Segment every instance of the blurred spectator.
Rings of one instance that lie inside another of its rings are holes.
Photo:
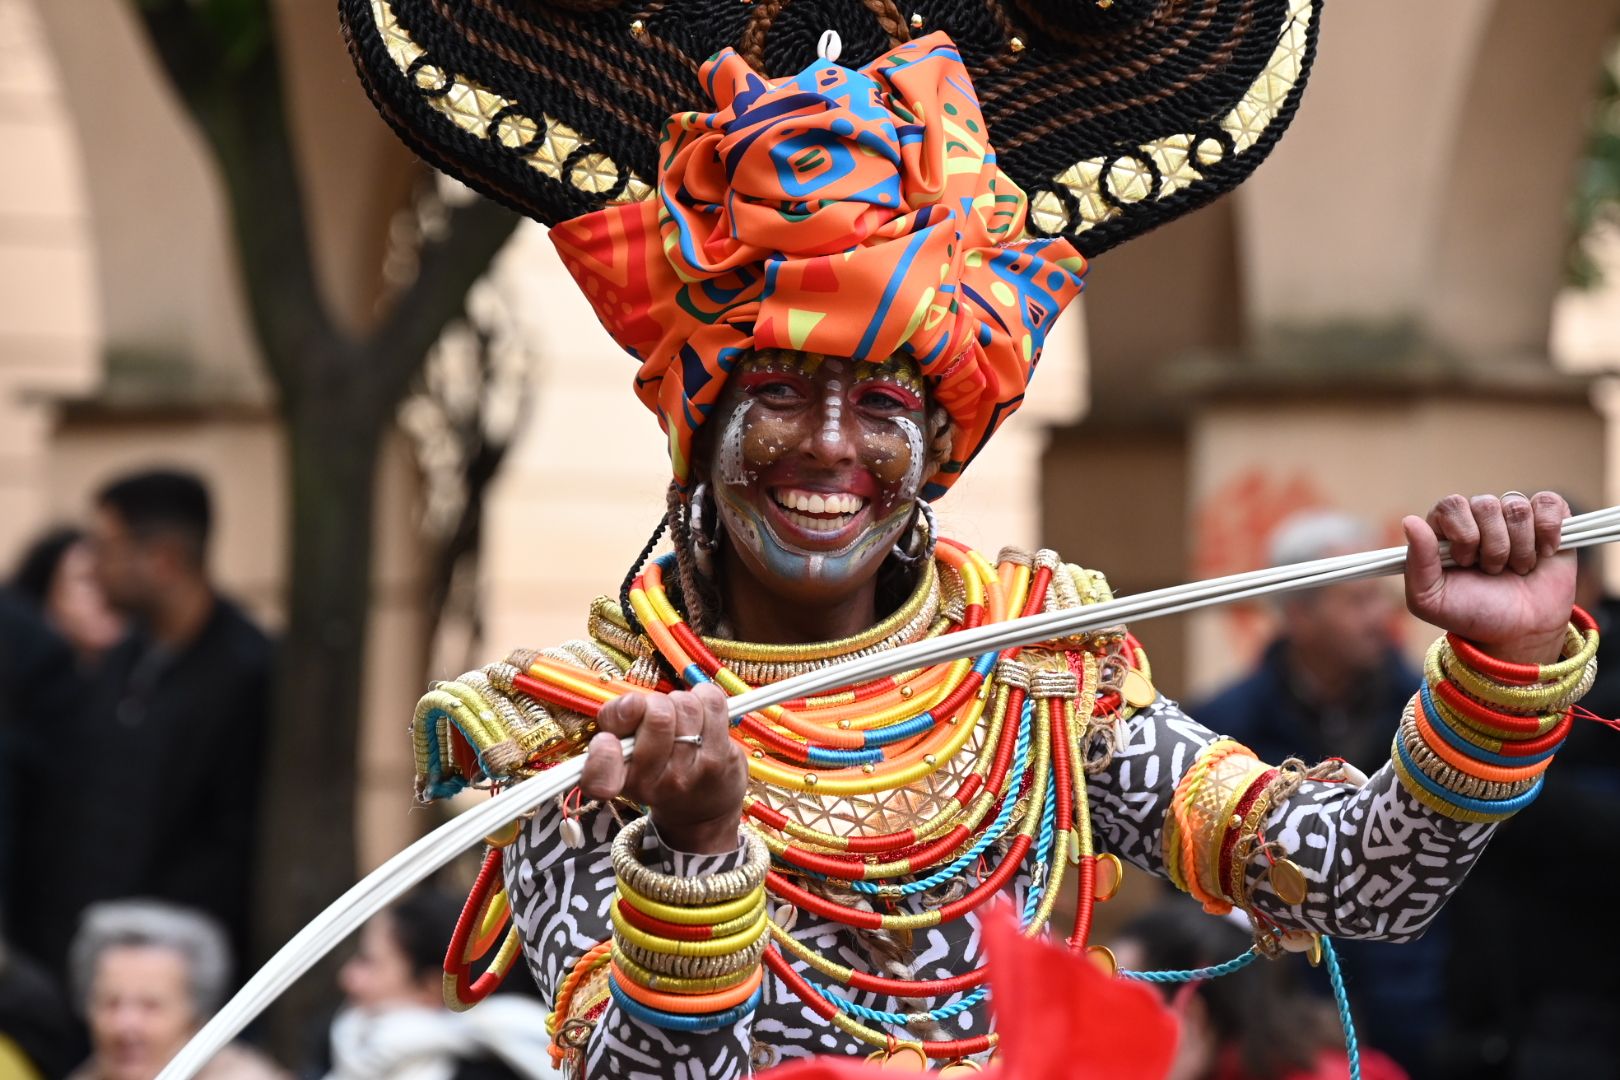
[[[1181,1012],[1181,1028],[1175,1062],[1166,1080],[1344,1080],[1348,1073],[1344,1036],[1333,1005],[1301,990],[1298,977],[1305,965],[1300,957],[1286,956],[1275,961],[1259,959],[1242,970],[1200,983],[1164,986],[1173,1006]],[[1243,953],[1252,944],[1248,932],[1232,922],[1208,915],[1180,897],[1171,897],[1129,923],[1113,946],[1121,967],[1132,970],[1189,970],[1221,964]],[[1362,1044],[1363,1080],[1405,1080],[1407,1074],[1388,1057]]]
[[[69,1080],[151,1080],[224,1001],[232,964],[223,929],[203,913],[153,901],[129,900],[95,904],[85,914],[82,927],[72,943],[71,964],[75,994],[90,1026],[92,1050],[90,1059]],[[219,1053],[198,1075],[199,1080],[284,1080],[288,1075],[256,1051],[235,1043]]]
[[[87,540],[81,529],[59,526],[38,539],[24,553],[10,583],[18,595],[33,605],[51,626],[74,648],[82,663],[91,663],[120,639],[124,631],[123,620],[111,609],[94,575],[94,560]]]
[[[1279,631],[1253,672],[1189,711],[1202,723],[1251,747],[1262,759],[1276,763],[1295,756],[1313,764],[1329,756],[1342,757],[1369,774],[1387,762],[1392,738],[1403,710],[1421,678],[1400,654],[1391,630],[1400,607],[1388,582],[1370,578],[1282,596],[1277,605]],[[1415,1075],[1425,1078],[1447,1022],[1444,976],[1450,916],[1442,910],[1421,939],[1405,943],[1346,941],[1340,945],[1341,960],[1362,1006],[1367,1037]],[[1277,566],[1359,552],[1376,546],[1371,530],[1359,519],[1337,512],[1309,511],[1285,520],[1271,537],[1271,562]]]
[[[0,923],[11,940],[19,940],[20,920],[13,909],[19,898],[22,873],[23,808],[28,795],[26,781],[47,768],[47,753],[60,735],[60,724],[74,704],[72,653],[29,604],[9,591],[0,590]]]
[[[211,522],[209,493],[194,475],[172,472],[148,472],[120,479],[98,494],[91,537],[96,575],[112,605],[131,618],[129,634],[105,655],[86,690],[86,703],[52,735],[53,765],[28,800],[19,854],[30,871],[18,885],[15,940],[59,971],[79,913],[94,901],[142,895],[200,908],[225,924],[237,956],[245,955],[249,935],[251,883],[272,655],[267,637],[233,604],[217,595],[209,581],[205,558]]]
[[[360,934],[358,951],[340,970],[340,984],[348,1003],[332,1024],[330,1080],[548,1080],[562,1076],[550,1064],[545,1008],[533,999],[515,994],[494,995],[467,1012],[455,1013],[445,1008],[442,969],[445,951],[460,912],[460,900],[430,887],[420,888],[368,922]]]
[[[1497,833],[1475,871],[1446,908],[1459,946],[1449,960],[1446,988],[1453,1024],[1436,1077],[1474,1080],[1528,1080],[1559,1076],[1573,1080],[1620,1080],[1620,971],[1608,958],[1615,952],[1611,902],[1620,886],[1620,733],[1587,720],[1577,720],[1547,777],[1541,797]],[[1620,715],[1620,601],[1604,594],[1599,549],[1581,550],[1577,602],[1597,617],[1604,636],[1599,648],[1597,682],[1581,703],[1591,713],[1612,719]],[[1546,879],[1540,871],[1573,868],[1575,880]],[[1503,932],[1524,925],[1527,917],[1541,933]]]
[[[1277,761],[1296,756],[1313,763],[1329,756],[1342,757],[1369,774],[1387,761],[1395,725],[1420,675],[1402,658],[1391,632],[1399,607],[1389,584],[1376,578],[1283,595],[1277,606],[1279,631],[1252,672],[1191,711],[1202,724],[1247,744],[1265,760]],[[1311,510],[1283,521],[1271,538],[1271,563],[1278,566],[1358,552],[1376,546],[1370,530],[1358,519],[1338,513]]]
[[[0,1076],[10,1080],[65,1077],[75,1063],[83,1060],[85,1052],[77,1025],[58,987],[42,969],[0,944]]]

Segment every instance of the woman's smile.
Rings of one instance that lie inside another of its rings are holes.
[[[867,583],[914,515],[926,461],[922,436],[927,414],[920,377],[911,361],[901,358],[875,364],[826,357],[776,353],[753,357],[740,367],[718,409],[710,484],[730,546],[755,583],[773,594],[792,593],[810,580],[841,589]]]

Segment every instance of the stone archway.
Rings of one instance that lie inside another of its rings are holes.
[[[1463,106],[1454,126],[1435,229],[1431,287],[1424,293],[1423,321],[1430,334],[1447,348],[1465,356],[1517,356],[1546,361],[1554,298],[1565,282],[1569,201],[1590,125],[1590,104],[1596,91],[1604,53],[1620,30],[1620,0],[1562,0],[1554,5],[1504,2],[1496,3],[1472,65]]]

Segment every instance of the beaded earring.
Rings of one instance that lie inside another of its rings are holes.
[[[709,490],[706,482],[699,482],[694,489],[689,505],[689,526],[693,552],[699,572],[712,579],[713,575],[713,557],[719,542],[719,527],[718,514],[713,514],[713,524],[706,523],[705,505],[708,500]]]
[[[913,568],[934,557],[937,532],[937,523],[932,505],[919,497],[917,501],[917,510],[912,526],[901,542],[897,542],[893,548],[893,555],[904,567]]]

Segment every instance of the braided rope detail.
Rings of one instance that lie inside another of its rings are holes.
[[[1159,984],[1173,984],[1203,981],[1237,972],[1254,962],[1258,954],[1252,949],[1230,960],[1220,964],[1202,968],[1186,970],[1142,971],[1120,970],[1119,977],[1135,981]]]
[[[737,53],[756,71],[764,73],[764,53],[767,35],[776,20],[790,0],[760,0],[753,4],[749,20],[737,45]],[[887,35],[891,45],[898,45],[911,39],[908,24],[893,0],[860,0]]]

